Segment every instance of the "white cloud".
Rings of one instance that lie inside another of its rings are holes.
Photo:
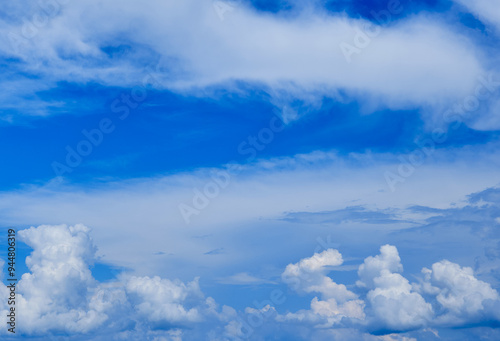
[[[326,270],[325,268],[329,266],[337,266],[343,263],[342,255],[337,250],[333,249],[329,249],[320,253],[316,253],[311,257],[302,259],[299,263],[293,264],[289,264],[286,269],[284,274],[291,276],[299,277],[304,274],[311,273],[320,273]]]
[[[358,275],[361,279],[356,283],[360,286],[365,286],[369,288],[373,288],[375,284],[374,279],[381,276],[384,270],[391,272],[401,272],[403,269],[398,251],[393,245],[385,245],[380,248],[380,254],[376,256],[371,256],[365,259],[363,264],[361,264],[358,270]]]
[[[147,7],[132,1],[111,1],[94,0],[68,2],[58,14],[36,29],[34,39],[19,38],[23,42],[16,53],[7,38],[12,31],[20,36],[24,23],[15,19],[0,26],[4,38],[1,45],[3,53],[20,57],[25,61],[24,70],[42,74],[51,83],[61,79],[79,82],[94,81],[109,85],[140,85],[149,73],[143,66],[163,56],[162,66],[165,71],[156,74],[158,86],[178,91],[208,95],[210,86],[219,85],[231,88],[233,80],[242,80],[259,85],[271,93],[274,102],[281,106],[287,102],[289,97],[299,97],[311,104],[323,96],[344,100],[338,94],[341,89],[351,96],[361,96],[369,111],[380,105],[393,108],[424,107],[440,108],[472,93],[479,75],[488,71],[474,52],[479,47],[453,28],[440,23],[437,17],[422,15],[412,16],[393,25],[381,29],[381,33],[370,38],[348,64],[340,48],[341,43],[355,44],[356,37],[369,22],[338,15],[332,15],[320,10],[300,10],[286,18],[259,12],[241,4],[220,19],[211,1],[149,1]],[[102,48],[115,47],[120,43],[134,48],[118,57],[106,55]],[[17,12],[11,9],[13,18],[19,19],[25,12]]]
[[[336,250],[332,249],[328,249],[320,253],[316,253],[311,257],[302,259],[300,262],[288,265],[282,275],[283,281],[291,286],[294,290],[308,292],[317,292],[322,293],[323,297],[330,298],[343,302],[358,297],[346,288],[345,285],[336,283],[329,277],[324,274],[330,271],[328,267],[341,265],[343,261],[341,254]]]
[[[198,303],[203,300],[203,295],[200,290],[198,280],[185,284],[179,281],[175,283],[169,280],[156,276],[152,278],[148,277],[137,277],[133,276],[126,281],[126,292],[139,315],[143,317],[148,321],[154,323],[159,323],[166,322],[170,323],[189,322],[198,322],[203,318],[196,307],[188,309],[184,306],[190,300]]]
[[[345,285],[335,283],[331,278],[325,275],[330,271],[329,267],[342,265],[343,261],[342,256],[337,250],[332,249],[328,249],[320,253],[316,253],[311,257],[302,259],[297,263],[288,265],[282,275],[282,280],[295,290],[308,293],[317,292],[321,294],[322,300],[314,297],[311,302],[311,310],[302,310],[295,313],[288,313],[277,318],[281,321],[309,321],[326,327],[330,327],[334,324],[339,322],[343,317],[347,317],[359,319],[364,319],[364,302],[358,299],[357,295],[347,289]]]
[[[30,272],[23,275],[18,284],[18,306],[21,335],[44,335],[56,332],[82,334],[105,329],[118,332],[130,329],[131,323],[137,322],[146,327],[154,329],[172,329],[172,326],[186,326],[202,322],[208,319],[224,321],[235,315],[233,308],[224,306],[220,312],[214,300],[210,298],[205,298],[199,287],[198,278],[186,284],[178,280],[173,281],[156,277],[122,275],[119,279],[106,283],[99,283],[93,278],[90,267],[95,259],[96,249],[89,234],[90,230],[84,225],[67,226],[63,225],[52,226],[44,225],[19,231],[20,238],[34,249],[26,261]]]
[[[468,267],[464,267],[446,260],[432,264],[432,269],[428,269],[424,268],[422,271],[425,276],[425,280],[420,284],[415,287],[427,294],[435,296],[436,300],[441,307],[447,312],[438,318],[438,323],[456,325],[460,325],[467,322],[477,322],[486,317],[487,320],[500,320],[500,298],[498,292],[487,283],[480,280],[475,277],[472,269]]]
[[[244,166],[240,174],[231,174],[230,184],[197,215],[192,217],[191,225],[186,225],[178,208],[180,202],[192,206],[193,188],[201,189],[212,180],[210,175],[225,168],[206,169],[149,179],[132,179],[88,187],[55,181],[44,186],[34,186],[0,193],[1,221],[3,225],[33,225],[39,222],[76,224],[80,222],[93,227],[93,237],[99,245],[98,255],[105,262],[132,269],[141,275],[181,278],[192,278],[196,276],[219,279],[229,273],[249,272],[256,275],[259,269],[252,269],[251,265],[270,259],[278,260],[286,264],[306,242],[316,246],[318,236],[324,236],[318,225],[304,230],[291,229],[279,220],[287,212],[317,212],[341,209],[354,204],[370,208],[398,210],[411,205],[419,205],[437,208],[448,208],[451,202],[459,202],[472,192],[478,191],[500,182],[500,156],[498,144],[453,150],[437,148],[432,157],[439,161],[424,163],[391,193],[385,180],[384,171],[397,171],[400,162],[397,155],[383,154],[353,154],[343,157],[330,153],[320,152],[267,160]],[[381,231],[353,222],[356,244],[373,247],[388,242],[381,237],[394,230],[399,230],[408,226],[399,224],[384,225]],[[286,229],[286,233],[291,236],[288,247],[279,247],[271,240],[259,238],[259,233],[265,233],[271,226]],[[248,246],[248,239],[253,237],[258,245],[270,243],[257,254]],[[226,251],[216,257],[204,255],[206,251],[222,248]],[[438,185],[448,189],[429,196]],[[192,237],[207,234],[207,230],[212,236],[202,239]],[[151,256],[159,251],[166,252],[163,256]],[[199,273],[193,274],[192,269],[199,266]],[[260,224],[253,224],[257,219],[262,219]],[[147,226],[148,234],[142,233]],[[404,217],[407,211],[400,211]]]
[[[357,325],[359,328],[378,333],[394,331],[400,332],[419,330],[437,335],[438,333],[428,327],[461,326],[482,321],[498,321],[500,316],[499,294],[489,284],[475,278],[471,269],[444,260],[433,265],[431,270],[423,268],[424,279],[417,283],[412,284],[398,272],[403,271],[397,247],[390,245],[385,245],[380,248],[380,255],[367,257],[359,268],[361,288],[370,287],[368,293],[360,298],[345,300],[341,304],[334,298],[321,300],[316,297],[311,300],[311,310],[300,310],[294,313],[290,312],[277,316],[276,321],[283,323],[292,323],[317,328],[327,328]],[[336,252],[329,252],[330,257],[319,254],[302,260],[298,263],[288,265],[285,272],[297,276],[305,276],[302,269],[312,269],[321,274],[326,270],[321,266],[315,266],[310,263],[315,259],[316,264],[340,264],[341,255]],[[398,334],[389,334],[379,337],[383,340],[400,339],[412,339]],[[304,287],[308,288],[310,276],[306,279]],[[424,296],[431,299],[427,302]]]
[[[362,300],[349,300],[342,304],[338,304],[338,302],[334,299],[320,300],[316,297],[311,301],[311,311],[316,314],[320,316],[329,317],[334,317],[345,316],[359,319],[361,320],[365,318],[364,308],[365,304]]]
[[[380,249],[380,255],[367,257],[358,269],[358,274],[361,279],[357,282],[358,286],[367,287],[371,289],[367,294],[367,300],[370,304],[371,312],[371,319],[370,323],[373,324],[375,329],[397,330],[399,331],[412,329],[424,326],[430,321],[433,315],[432,306],[418,293],[413,291],[409,281],[397,272],[402,272],[403,270],[400,257],[397,248],[391,245],[383,245]]]
[[[399,274],[390,272],[383,269],[379,277],[374,278],[374,289],[367,293],[367,298],[373,311],[373,317],[377,328],[402,331],[422,327],[428,324],[433,317],[433,310],[431,304],[427,303],[419,293],[413,291],[411,286],[408,280]]]
[[[43,333],[49,330],[78,332],[87,332],[98,327],[107,320],[107,316],[103,312],[91,308],[88,301],[92,294],[91,290],[97,285],[89,268],[93,261],[96,250],[88,233],[89,229],[83,225],[67,226],[63,225],[53,226],[43,225],[39,227],[19,231],[19,237],[34,249],[32,253],[25,261],[31,272],[24,274],[18,284],[19,295],[18,299],[19,317],[22,322],[23,333]]]
[[[468,267],[461,267],[457,264],[452,263],[448,261],[442,261],[432,265],[432,279],[437,284],[444,289],[437,297],[438,302],[451,311],[456,312],[463,311],[470,312],[474,312],[483,308],[481,302],[487,299],[496,300],[500,299],[498,293],[489,284],[474,278],[472,269]]]
[[[27,260],[30,272],[22,276],[18,286],[19,317],[22,334],[36,336],[49,335],[54,332],[78,334],[84,337],[102,332],[114,332],[116,339],[139,340],[141,335],[160,340],[178,340],[185,337],[216,339],[223,337],[244,338],[250,328],[241,321],[260,321],[261,328],[251,328],[256,337],[277,331],[276,323],[285,324],[292,329],[301,326],[310,331],[304,337],[313,337],[314,331],[340,328],[336,333],[350,328],[372,331],[403,331],[421,328],[447,326],[500,320],[499,295],[489,284],[474,277],[473,270],[445,260],[432,265],[432,270],[423,268],[424,277],[420,284],[412,284],[398,272],[402,270],[398,249],[390,245],[381,246],[379,255],[366,258],[359,268],[360,279],[371,289],[364,297],[352,292],[343,284],[338,284],[326,275],[333,267],[343,264],[342,256],[337,250],[329,249],[289,265],[283,271],[283,278],[296,290],[306,293],[318,293],[322,296],[312,298],[310,309],[280,314],[269,304],[260,309],[248,308],[239,313],[229,306],[219,307],[211,297],[205,298],[199,287],[198,279],[188,283],[158,277],[123,275],[110,282],[100,283],[93,278],[89,268],[94,261],[96,249],[89,234],[89,229],[83,225],[42,226],[19,231],[19,236],[34,250]],[[435,317],[431,304],[440,305]],[[399,339],[393,335],[381,339]],[[422,295],[433,299],[429,304]]]

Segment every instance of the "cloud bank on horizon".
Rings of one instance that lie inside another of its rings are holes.
[[[500,0],[428,0],[312,1],[208,0],[161,1],[101,0],[22,0],[6,4],[0,12],[0,146],[0,156],[4,162],[0,175],[0,225],[18,230],[18,334],[14,337],[0,327],[1,339],[66,340],[405,340],[500,339],[500,35]],[[6,326],[9,290],[0,287],[0,321]],[[3,282],[7,284],[7,236],[0,235]]]
[[[377,340],[387,338],[373,335],[382,333],[398,339],[398,333],[417,330],[423,333],[437,334],[434,328],[445,327],[462,327],[487,321],[490,325],[500,322],[500,295],[489,284],[476,278],[473,269],[445,260],[434,263],[430,268],[423,268],[413,284],[402,275],[403,267],[397,248],[392,245],[382,245],[378,255],[367,257],[356,271],[359,279],[350,291],[344,284],[338,284],[328,275],[332,267],[342,265],[342,254],[337,249],[329,249],[286,266],[281,277],[293,292],[315,293],[309,308],[294,312],[278,313],[274,307],[284,303],[290,293],[276,289],[271,292],[269,302],[264,301],[259,309],[248,307],[242,312],[225,305],[221,306],[212,298],[205,296],[200,289],[198,277],[187,283],[158,277],[122,275],[107,282],[99,282],[92,276],[91,267],[96,260],[95,255],[96,250],[88,228],[83,225],[43,225],[19,231],[19,235],[33,250],[26,260],[30,272],[23,274],[18,284],[18,308],[21,335],[44,339],[48,336],[66,335],[78,339],[138,339],[151,338],[169,340],[206,338],[216,340],[267,339],[278,335],[291,339],[297,332],[310,339],[319,340],[343,337],[349,339],[354,337]],[[8,289],[2,288],[2,320],[6,323]]]

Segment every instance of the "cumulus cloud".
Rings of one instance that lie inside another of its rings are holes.
[[[403,269],[397,248],[391,245],[385,245],[380,248],[380,254],[376,256],[371,256],[365,259],[363,264],[361,264],[358,270],[358,275],[361,279],[356,283],[360,286],[365,286],[369,288],[374,288],[374,279],[381,276],[382,272],[385,270],[389,272],[401,272]]]
[[[341,265],[343,261],[342,257],[338,250],[329,249],[320,253],[316,253],[311,257],[303,259],[297,263],[288,265],[282,275],[282,279],[291,286],[294,290],[308,292],[319,292],[325,297],[341,301],[345,301],[356,297],[356,295],[350,291],[342,284],[337,284],[329,277],[325,275],[329,271],[328,267]]]
[[[120,333],[133,330],[135,321],[154,330],[160,329],[172,331],[177,326],[185,327],[211,319],[224,321],[235,314],[231,307],[223,307],[221,311],[213,299],[205,298],[199,287],[198,279],[188,283],[155,277],[122,275],[113,282],[100,283],[93,278],[90,268],[95,259],[96,248],[90,236],[90,229],[83,225],[68,226],[64,225],[44,225],[19,231],[19,237],[34,250],[26,260],[30,272],[23,275],[18,284],[18,307],[21,333],[27,335],[48,335],[55,333],[87,334],[103,328]],[[172,334],[172,340],[180,335]]]
[[[170,323],[189,322],[199,322],[202,318],[199,311],[195,308],[186,308],[183,304],[189,299],[197,303],[203,298],[197,279],[187,285],[179,281],[173,282],[156,276],[152,278],[148,277],[137,277],[133,276],[127,280],[126,287],[126,291],[131,301],[139,315],[151,322],[156,323],[166,322]]]
[[[332,249],[328,249],[320,253],[316,253],[311,257],[302,259],[297,263],[288,265],[282,275],[283,281],[289,285],[294,290],[307,293],[316,292],[321,294],[322,300],[315,296],[311,302],[311,310],[304,310],[294,313],[289,313],[283,316],[279,316],[277,320],[286,321],[297,320],[301,321],[306,320],[314,321],[319,324],[320,320],[326,326],[330,326],[338,322],[345,316],[360,319],[364,319],[364,302],[357,299],[358,295],[347,289],[345,285],[336,283],[325,274],[330,272],[329,267],[341,265],[343,262],[342,256],[338,250]]]
[[[340,305],[338,303],[335,299],[331,299],[325,300],[320,301],[316,296],[311,303],[311,311],[319,316],[330,317],[346,316],[355,318],[360,319],[364,319],[365,315],[364,310],[364,303],[360,300],[350,300]]]
[[[284,325],[283,336],[299,330],[303,338],[328,339],[335,335],[349,339],[350,335],[371,339],[370,333],[388,333],[383,339],[405,339],[405,336],[390,333],[444,326],[464,326],[489,321],[500,321],[500,300],[498,292],[487,283],[476,278],[472,269],[444,260],[422,270],[423,276],[418,283],[410,283],[401,273],[403,269],[397,247],[383,244],[378,255],[367,257],[358,269],[359,281],[355,292],[348,289],[346,285],[337,283],[327,275],[334,267],[344,264],[339,250],[329,249],[288,265],[281,278],[294,290],[303,294],[319,294],[311,299],[310,308],[292,312],[280,313],[270,303],[256,309],[249,307],[240,312],[228,306],[220,306],[211,298],[203,295],[197,278],[188,283],[158,277],[122,275],[110,282],[100,283],[93,278],[90,268],[95,258],[96,248],[91,238],[89,229],[83,225],[44,225],[19,231],[19,237],[34,249],[26,261],[30,272],[23,275],[18,285],[20,334],[40,337],[68,333],[87,337],[94,334],[96,339],[112,331],[116,339],[138,340],[145,335],[150,339],[179,340],[186,338],[206,338],[216,340],[221,338],[244,339],[252,335],[256,337],[275,334]],[[3,288],[0,294],[5,298],[7,294]],[[282,292],[279,301],[286,300]]]
[[[341,265],[343,262],[342,256],[338,250],[333,249],[329,249],[320,253],[316,253],[311,257],[302,259],[299,263],[293,264],[288,265],[284,272],[294,276],[299,276],[304,273],[309,272],[319,272],[323,271],[325,267]]]
[[[358,272],[360,279],[357,283],[359,286],[371,289],[367,294],[367,301],[371,310],[370,323],[376,329],[395,330],[399,331],[412,329],[424,326],[432,318],[433,314],[432,306],[418,293],[413,291],[411,285],[407,279],[397,272],[403,272],[403,268],[397,248],[391,245],[385,245],[380,248],[380,254],[376,256],[371,256],[365,259],[363,264],[360,265]]]
[[[436,322],[445,324],[456,325],[462,325],[466,323],[476,323],[483,321],[500,320],[500,298],[498,292],[492,288],[490,284],[475,278],[472,268],[468,267],[464,267],[446,260],[444,260],[433,264],[431,269],[424,268],[421,272],[425,275],[424,280],[420,285],[415,286],[424,293],[435,296],[437,303],[444,309],[445,313],[440,316]]]
[[[374,278],[374,289],[368,292],[367,297],[368,301],[373,312],[373,328],[378,329],[401,331],[414,329],[425,326],[433,317],[433,312],[431,304],[427,303],[419,293],[413,291],[411,286],[408,280],[399,274],[395,273],[391,273],[387,270],[382,270],[379,277]]]
[[[412,283],[401,274],[403,269],[397,248],[392,245],[382,245],[379,255],[367,257],[359,267],[357,286],[361,292],[357,293],[350,291],[334,298],[325,298],[328,286],[323,286],[326,271],[324,267],[333,264],[338,265],[342,263],[342,258],[338,250],[328,250],[294,264],[288,264],[282,278],[294,288],[307,292],[321,292],[323,299],[314,296],[309,310],[302,310],[277,316],[276,320],[282,323],[294,322],[320,328],[329,328],[353,323],[363,330],[379,333],[402,332],[444,326],[464,326],[482,321],[499,321],[500,313],[498,292],[491,285],[476,278],[471,268],[463,267],[445,260],[432,264],[432,270],[425,268],[421,272],[425,275],[416,283]],[[292,278],[300,278],[299,282],[289,280]]]
[[[39,227],[19,231],[20,238],[33,248],[32,254],[26,258],[26,263],[31,272],[23,275],[18,285],[20,295],[18,304],[23,331],[27,333],[43,333],[49,330],[83,333],[99,327],[108,318],[104,313],[89,306],[89,300],[92,295],[91,291],[97,284],[92,276],[90,268],[96,250],[88,233],[89,229],[83,225],[67,226],[63,225],[53,226],[43,225]]]

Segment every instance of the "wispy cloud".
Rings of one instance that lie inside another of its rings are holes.
[[[468,95],[481,75],[490,71],[489,62],[473,51],[481,51],[482,46],[471,40],[456,27],[441,23],[438,18],[428,15],[415,15],[388,27],[378,27],[381,31],[355,59],[352,63],[347,63],[339,46],[344,42],[353,42],[358,31],[368,21],[325,12],[319,8],[313,11],[298,10],[297,14],[286,19],[258,12],[244,4],[239,5],[221,21],[211,1],[177,3],[153,1],[147,6],[141,6],[133,2],[119,3],[121,11],[115,12],[117,3],[111,2],[102,3],[96,2],[69,2],[47,24],[37,29],[36,39],[19,38],[27,41],[16,49],[7,38],[9,33],[23,30],[23,21],[4,23],[2,29],[3,35],[2,54],[22,59],[23,71],[54,83],[61,80],[80,83],[95,82],[106,85],[133,86],[141,82],[146,75],[143,66],[163,57],[158,69],[158,86],[180,92],[206,96],[212,86],[235,89],[234,79],[259,86],[274,96],[274,102],[283,104],[284,98],[301,99],[311,103],[325,96],[342,101],[362,98],[367,111],[371,111],[380,106],[394,109],[411,108],[432,108],[436,116],[442,107]],[[197,39],[201,34],[205,39]],[[82,11],[89,15],[81,16]]]

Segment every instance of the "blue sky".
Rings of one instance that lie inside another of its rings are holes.
[[[18,230],[17,335],[1,329],[2,338],[45,340],[412,340],[500,339],[500,310],[500,153],[500,72],[498,60],[500,20],[498,0],[406,1],[209,1],[46,1],[9,2],[0,12],[0,141],[3,166],[0,170],[0,224],[5,232],[0,238],[5,246],[8,227]],[[0,309],[5,323],[8,291],[0,289]],[[2,281],[6,283],[7,246],[0,249],[3,262]]]

